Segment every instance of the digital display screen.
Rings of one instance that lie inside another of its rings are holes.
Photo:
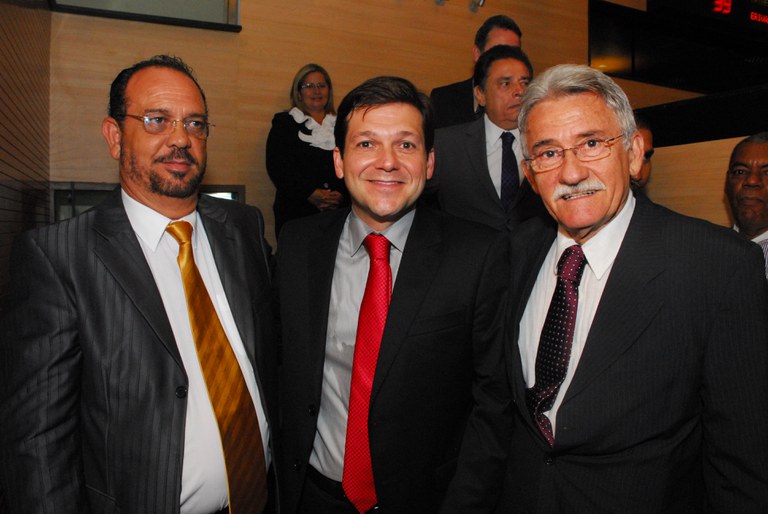
[[[647,5],[648,12],[661,15],[668,14],[672,16],[679,13],[703,17],[741,28],[749,28],[762,31],[768,31],[768,0],[648,0]],[[694,17],[683,20],[687,23],[696,22]]]

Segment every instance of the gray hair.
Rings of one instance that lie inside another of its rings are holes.
[[[525,133],[527,126],[527,118],[533,108],[540,102],[544,100],[584,93],[594,93],[604,100],[608,108],[615,114],[622,131],[626,136],[623,143],[627,151],[631,144],[630,135],[637,131],[633,111],[626,95],[620,87],[610,78],[601,72],[584,65],[564,64],[550,68],[530,83],[522,99],[522,103],[518,118],[522,148],[528,159]]]

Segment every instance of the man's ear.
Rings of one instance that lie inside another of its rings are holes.
[[[644,159],[644,142],[639,132],[635,131],[630,137],[629,135],[630,141],[629,156],[630,160],[629,165],[630,177],[634,178],[637,177],[641,170]]]
[[[426,177],[429,181],[433,176],[434,170],[434,165],[435,153],[433,147],[429,152],[427,156],[426,169]]]
[[[335,147],[333,151],[333,157],[335,172],[337,178],[342,179],[344,178],[343,163],[343,158],[339,147]]]
[[[472,51],[473,55],[473,59],[475,63],[477,62],[479,58],[482,54],[482,51],[475,45],[473,45]]]
[[[486,96],[484,92],[478,84],[474,88],[474,93],[477,104],[483,107],[485,107],[486,103]]]
[[[117,121],[111,117],[106,117],[102,123],[102,134],[106,141],[109,147],[110,153],[113,159],[119,160],[121,152],[121,147],[122,131]]]

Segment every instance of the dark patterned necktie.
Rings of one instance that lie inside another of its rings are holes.
[[[384,236],[377,234],[368,234],[363,243],[369,255],[370,265],[364,294],[359,314],[353,362],[342,483],[343,488],[350,502],[362,513],[367,512],[377,504],[377,500],[372,469],[368,428],[368,419],[372,386],[391,295],[392,275],[389,263],[390,243]]]
[[[239,364],[219,319],[194,259],[191,240],[193,226],[188,222],[180,221],[169,224],[165,230],[180,244],[178,260],[187,301],[191,327],[203,376],[218,425],[224,456],[227,475],[229,510],[230,514],[251,513],[262,513],[267,497],[266,465],[261,433],[255,408]]]
[[[517,162],[512,146],[515,138],[511,132],[504,132],[501,134],[502,144],[502,162],[501,185],[501,192],[500,197],[503,208],[507,211],[512,203],[519,188],[519,174]]]
[[[560,387],[566,376],[570,359],[578,302],[578,289],[586,261],[580,245],[573,245],[566,249],[558,263],[558,275],[556,287],[543,326],[535,363],[535,385],[526,391],[526,404],[540,430],[551,446],[555,445],[550,419],[543,413],[551,409]]]

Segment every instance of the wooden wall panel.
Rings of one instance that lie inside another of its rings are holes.
[[[471,47],[475,32],[485,18],[500,13],[511,15],[523,28],[523,48],[529,53],[537,73],[560,62],[587,63],[587,0],[561,1],[489,0],[475,13],[468,11],[469,0],[448,0],[440,7],[432,0],[303,0],[297,3],[274,0],[242,0],[241,9],[242,33],[236,34],[58,13],[53,14],[51,68],[51,179],[61,181],[116,182],[118,165],[110,159],[98,129],[106,109],[108,85],[120,68],[159,52],[178,54],[194,67],[209,98],[212,123],[216,124],[209,141],[209,170],[206,183],[245,183],[247,202],[263,208],[271,237],[273,187],[267,176],[264,163],[265,142],[273,114],[288,107],[288,91],[294,72],[305,63],[316,62],[326,67],[334,80],[336,104],[353,86],[374,75],[391,74],[406,76],[427,92],[436,86],[468,77],[472,69]],[[690,97],[690,93],[625,82],[635,107]]]
[[[0,92],[0,296],[4,296],[8,279],[8,260],[12,239],[21,231],[47,222],[49,205],[48,194],[49,170],[49,101],[48,92],[50,32],[50,14],[44,1],[32,0],[24,2],[0,0]]]
[[[724,192],[725,177],[731,152],[735,146],[743,137],[669,147],[657,148],[653,158],[654,167],[647,188],[648,196],[653,200],[681,213],[704,219],[723,226],[733,226]]]

